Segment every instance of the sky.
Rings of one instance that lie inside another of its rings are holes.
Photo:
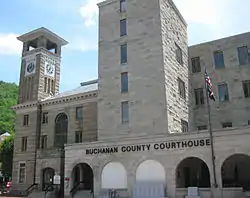
[[[72,89],[79,86],[80,82],[97,79],[98,71],[98,53],[97,49],[98,45],[98,8],[96,4],[102,0],[2,0],[0,10],[0,80],[11,82],[19,83],[22,43],[16,39],[16,37],[39,27],[45,27],[67,40],[69,44],[63,48],[62,52],[61,71],[60,92]],[[250,31],[250,0],[245,0],[173,0],[184,17],[188,24],[189,45],[192,45],[236,34]]]

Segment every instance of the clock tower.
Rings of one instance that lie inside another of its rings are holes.
[[[37,29],[20,36],[16,39],[23,42],[23,46],[22,55],[20,75],[19,89],[19,93],[18,104],[23,103],[35,101],[40,100],[47,97],[55,95],[59,92],[60,71],[61,53],[61,47],[69,43],[54,33],[43,27],[38,29]]]

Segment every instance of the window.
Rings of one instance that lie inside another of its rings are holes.
[[[196,58],[192,58],[191,61],[192,68],[192,72],[195,73],[201,72],[200,57],[194,57]]]
[[[179,77],[178,79],[178,83],[179,93],[182,98],[186,99],[185,84]]]
[[[176,47],[176,59],[178,63],[182,65],[183,63],[182,55],[182,51],[180,47],[176,44],[175,43]]]
[[[48,123],[48,112],[44,112],[42,116],[42,122],[43,124]]]
[[[220,102],[229,101],[229,96],[227,84],[220,84],[222,85],[218,85],[219,96],[219,100]]]
[[[51,86],[51,79],[48,79],[48,82],[47,93],[50,94]]]
[[[76,107],[76,120],[82,120],[83,116],[83,108],[81,107]]]
[[[184,120],[181,120],[181,124],[182,130],[183,133],[188,132],[188,122]]]
[[[76,131],[75,134],[75,143],[81,143],[82,141],[82,131]]]
[[[127,44],[124,44],[120,46],[120,50],[121,56],[120,54],[121,58],[121,64],[123,64],[127,63]]]
[[[120,12],[126,12],[126,0],[120,0]]]
[[[21,148],[22,153],[23,152],[27,150],[27,137],[22,137]]]
[[[223,129],[224,128],[228,128],[232,127],[232,122],[225,122],[223,123],[222,124]]]
[[[121,114],[122,118],[120,119],[122,119],[122,123],[126,123],[129,122],[129,106],[128,101],[125,101],[121,103]]]
[[[55,132],[54,143],[54,147],[60,148],[64,147],[62,146],[67,143],[68,129],[68,118],[66,114],[64,113],[60,113],[56,116],[55,123]]]
[[[239,47],[237,48],[239,63],[241,65],[246,65],[249,61],[249,56],[248,47],[246,46],[241,46],[243,47]]]
[[[120,20],[120,36],[124,36],[127,35],[126,19],[122,19],[124,20]]]
[[[24,183],[25,182],[26,168],[26,164],[24,163],[20,163],[19,166],[19,177],[18,182],[20,183]]]
[[[54,94],[54,80],[51,80],[51,89],[50,93]]]
[[[215,50],[214,55],[215,68],[224,68],[225,67],[224,62],[224,56],[222,51],[216,51]]]
[[[204,103],[204,99],[203,88],[197,88],[199,89],[194,89],[195,99],[195,104],[198,105],[203,105]]]
[[[42,135],[41,142],[41,149],[46,149],[47,147],[47,135]]]
[[[44,80],[44,92],[47,92],[47,77],[45,77]]]
[[[243,81],[243,89],[244,95],[247,99],[248,98],[250,97],[250,80],[246,81]]]
[[[123,93],[128,92],[128,73],[126,72],[122,73],[121,74],[121,92]]]
[[[250,120],[248,120],[248,125],[250,125]]]
[[[23,120],[23,126],[28,126],[29,124],[29,115],[24,115]]]
[[[199,125],[201,126],[197,126],[197,128],[199,131],[203,130],[207,130],[207,125]]]

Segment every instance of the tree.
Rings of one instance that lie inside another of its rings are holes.
[[[12,173],[12,169],[13,155],[14,139],[14,135],[12,134],[9,136],[0,143],[0,161],[2,164],[2,172],[4,176],[10,177]]]
[[[12,83],[5,83],[7,82],[0,81],[0,135],[6,132],[12,133],[13,131],[14,133],[15,114],[11,109],[11,107],[17,104],[18,94],[18,87],[16,84]]]

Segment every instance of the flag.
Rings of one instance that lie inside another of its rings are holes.
[[[209,75],[208,75],[205,67],[205,85],[208,95],[209,98],[215,101],[215,99],[214,94],[212,89],[212,85]]]

